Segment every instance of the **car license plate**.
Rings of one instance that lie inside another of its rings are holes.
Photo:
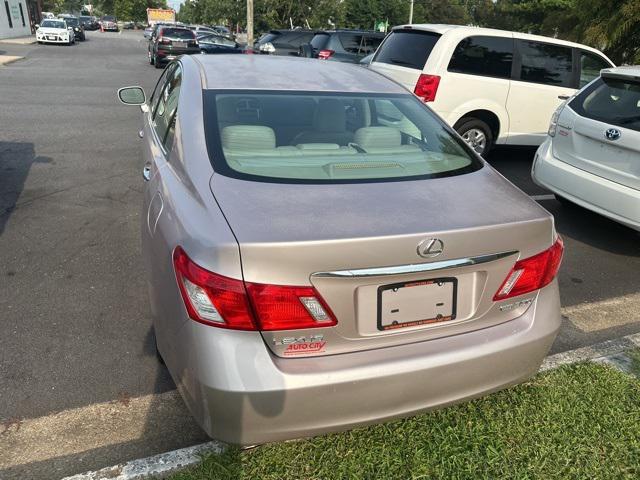
[[[187,46],[186,42],[176,41],[174,41],[173,44],[176,48],[177,47],[183,48]]]
[[[456,319],[457,278],[440,278],[426,280],[400,283],[378,287],[378,314],[377,325],[379,330],[384,331],[449,321]]]
[[[50,36],[46,38],[49,40],[56,40],[56,37],[54,36]]]

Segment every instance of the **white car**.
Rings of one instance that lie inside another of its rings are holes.
[[[552,117],[547,138],[537,151],[532,168],[532,177],[537,184],[552,191],[559,200],[572,202],[634,229],[640,231],[640,66],[605,69],[601,73],[601,77],[591,83],[558,108]]]
[[[75,35],[72,27],[68,27],[63,19],[44,19],[41,24],[37,26],[36,37],[38,43],[61,43],[70,45],[75,43]]]
[[[525,145],[539,145],[545,138],[549,118],[561,102],[559,96],[567,97],[599,75],[600,69],[615,66],[604,54],[590,47],[556,39],[514,32],[474,27],[423,24],[395,27],[378,48],[369,67],[395,80],[420,97],[448,123],[453,126],[468,144],[479,154],[486,154],[494,144]]]

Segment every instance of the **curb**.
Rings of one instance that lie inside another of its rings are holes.
[[[63,478],[62,480],[140,480],[164,476],[200,462],[202,456],[211,453],[221,453],[226,446],[220,442],[212,441],[206,443],[120,464],[95,471],[91,471]],[[565,365],[587,361],[603,361],[608,357],[629,349],[640,347],[640,333],[622,337],[618,339],[606,341],[590,346],[576,349],[556,354],[546,357],[541,366],[539,372],[547,371]]]
[[[94,471],[87,472],[67,477],[61,480],[138,480],[165,476],[200,462],[203,455],[211,453],[221,453],[224,448],[223,444],[215,441],[209,442],[141,459],[134,460],[124,463]]]

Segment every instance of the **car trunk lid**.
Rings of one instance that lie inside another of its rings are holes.
[[[600,80],[582,92],[563,109],[558,119],[557,133],[553,143],[553,152],[555,157],[564,162],[598,176],[631,188],[640,189],[640,83],[619,79],[608,79],[604,81]]]
[[[266,343],[277,356],[304,356],[347,352],[402,344],[470,331],[503,322],[521,314],[530,302],[505,310],[496,309],[493,298],[518,258],[533,255],[549,247],[553,242],[552,217],[488,166],[474,173],[424,181],[414,181],[321,185],[250,182],[214,174],[211,181],[212,190],[239,243],[245,282],[281,285],[314,286],[337,318],[338,325],[330,327],[262,333]],[[392,310],[398,310],[403,328],[389,327],[394,319]],[[416,297],[428,298],[424,308],[416,306]],[[422,315],[433,321],[414,324]],[[418,255],[419,244],[422,252],[434,257],[424,258]]]

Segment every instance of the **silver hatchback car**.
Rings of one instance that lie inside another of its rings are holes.
[[[563,249],[551,215],[493,170],[415,96],[387,78],[357,66],[296,58],[231,55],[183,57],[167,66],[148,102],[139,86],[119,90],[122,102],[140,105],[144,113],[143,146],[145,188],[142,242],[158,349],[192,414],[211,437],[243,445],[310,436],[408,415],[471,398],[520,382],[535,373],[561,326],[557,274]]]

